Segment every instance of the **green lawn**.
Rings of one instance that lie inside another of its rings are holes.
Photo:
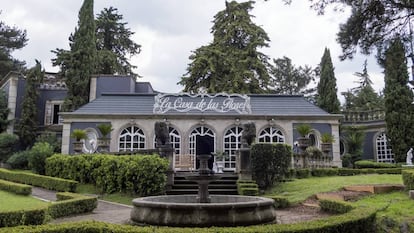
[[[298,179],[291,181],[282,183],[272,188],[266,195],[277,195],[284,196],[288,198],[290,202],[295,203],[299,203],[305,200],[309,197],[313,195],[318,193],[338,190],[344,186],[362,184],[402,184],[402,177],[400,174],[396,175],[386,175],[373,174],[369,175],[347,176],[319,177],[314,177],[303,179]]]
[[[18,195],[0,190],[0,212],[7,211],[11,211],[25,209],[32,209],[42,207],[44,207],[48,205],[48,203],[34,198],[30,196],[26,196]]]
[[[132,200],[138,196],[133,196],[129,194],[122,193],[102,194],[100,192],[94,185],[90,184],[78,184],[76,192],[78,193],[85,194],[95,194],[99,195],[99,199],[105,200],[107,201],[119,203],[127,205],[132,205]]]
[[[377,212],[376,219],[376,226],[378,232],[400,232],[400,227],[404,225],[409,228],[412,233],[414,229],[414,220],[413,216],[414,210],[414,201],[410,199],[407,192],[403,191],[404,192],[394,192],[385,194],[381,194],[371,195],[364,198],[356,202],[356,206],[375,206],[381,209]]]

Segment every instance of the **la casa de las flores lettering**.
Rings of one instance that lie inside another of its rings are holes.
[[[160,114],[170,111],[184,112],[188,112],[193,110],[203,112],[211,110],[212,111],[219,112],[223,113],[232,111],[236,112],[240,114],[250,114],[251,112],[250,97],[246,95],[221,93],[213,95],[205,94],[199,94],[193,95],[186,93],[180,94],[159,94],[155,96],[154,100],[155,100],[153,113]]]

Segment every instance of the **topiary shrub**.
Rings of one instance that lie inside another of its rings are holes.
[[[348,212],[352,210],[354,208],[350,203],[343,201],[328,199],[322,199],[320,200],[319,201],[319,205],[323,211],[331,213],[339,214],[343,214]]]
[[[412,170],[403,170],[402,173],[403,184],[405,185],[405,190],[414,190],[414,171]]]
[[[253,145],[251,149],[251,164],[252,168],[253,178],[261,189],[267,189],[273,186],[274,182],[279,182],[283,180],[283,178],[288,176],[290,163],[292,154],[292,149],[290,145],[284,144],[257,143]]]
[[[14,169],[28,169],[29,157],[31,156],[30,151],[31,150],[26,150],[24,151],[20,151],[13,154],[6,162],[8,164]]]
[[[46,158],[50,157],[54,152],[53,153],[53,148],[49,143],[45,142],[37,142],[32,148],[30,151],[29,162],[29,168],[30,168],[35,172],[39,174],[44,175],[45,173],[45,162]]]
[[[16,150],[17,145],[19,140],[18,136],[14,134],[2,133],[0,135],[0,163],[4,162],[8,161],[7,160]]]

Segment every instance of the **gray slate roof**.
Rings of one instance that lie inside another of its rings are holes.
[[[250,113],[239,113],[235,111],[223,112],[219,112],[211,110],[200,111],[198,110],[192,110],[184,112],[180,112],[173,110],[168,111],[164,113],[160,113],[155,115],[203,115],[232,116],[237,115],[268,116],[330,116],[330,114],[309,102],[302,95],[249,95],[250,99],[251,111]],[[153,115],[154,113],[155,94],[103,94],[102,96],[83,106],[74,112],[64,114],[73,115]],[[191,98],[187,96],[183,96],[183,100],[198,100],[195,98]],[[218,100],[220,100],[221,96],[217,96]]]

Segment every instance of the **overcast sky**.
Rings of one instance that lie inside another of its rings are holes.
[[[114,7],[124,16],[124,20],[135,34],[132,39],[142,46],[142,52],[131,59],[131,63],[139,67],[135,70],[142,76],[141,81],[150,81],[155,89],[162,92],[173,93],[181,91],[182,87],[176,84],[185,73],[189,62],[188,58],[195,49],[212,41],[211,28],[214,15],[225,8],[225,0],[95,0],[94,13],[98,14],[103,8]],[[342,13],[330,11],[324,16],[317,16],[316,12],[310,9],[308,0],[294,0],[290,6],[283,5],[282,0],[273,0],[267,1],[257,0],[251,13],[254,17],[253,21],[267,32],[271,41],[269,47],[262,51],[271,58],[290,57],[295,66],[304,65],[315,67],[319,64],[325,47],[330,49],[338,85],[338,94],[357,85],[355,82],[358,78],[352,75],[356,72],[361,72],[365,57],[361,55],[350,61],[339,61],[338,57],[341,52],[340,46],[336,43],[336,35],[340,23],[344,23],[348,15],[346,11]],[[29,40],[27,46],[12,55],[17,58],[26,61],[29,66],[33,66],[35,58],[40,60],[46,71],[57,72],[59,68],[51,66],[51,59],[55,55],[49,51],[59,48],[68,49],[69,45],[68,38],[77,25],[79,10],[84,0],[14,0],[1,4],[1,11],[0,20],[11,26],[26,29]],[[378,67],[374,58],[370,57],[368,61],[368,70],[376,91],[381,91],[384,85],[382,69]]]

